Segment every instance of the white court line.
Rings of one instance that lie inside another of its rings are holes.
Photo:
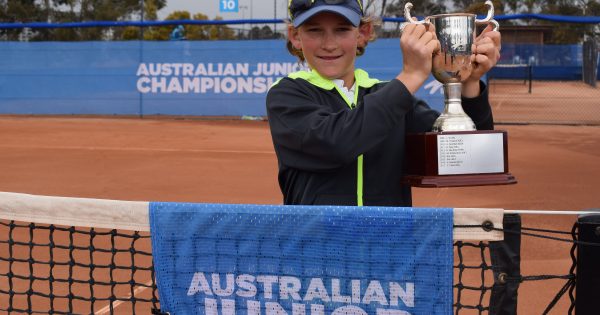
[[[239,150],[221,150],[199,149],[180,149],[158,148],[130,147],[105,147],[83,146],[42,146],[34,145],[0,145],[0,148],[15,149],[45,149],[68,150],[76,150],[99,151],[131,151],[164,152],[181,152],[204,153],[234,153],[241,154],[245,153],[250,154],[261,154],[272,155],[276,153],[273,151]]]
[[[133,297],[134,297],[139,293],[147,289],[149,289],[152,284],[152,281],[145,283],[146,286],[141,286],[135,289],[133,293]],[[109,313],[111,309],[111,303],[108,304],[110,305],[108,305],[94,313],[96,315],[103,315]],[[112,306],[113,310],[114,310],[122,304],[128,301],[120,301],[120,300],[113,303],[112,302]],[[131,294],[124,298],[129,300],[132,296]]]
[[[500,110],[502,106],[505,101],[505,98],[503,98],[499,100],[495,108],[493,109],[497,110]]]

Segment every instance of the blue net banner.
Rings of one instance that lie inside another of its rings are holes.
[[[174,203],[150,203],[150,219],[153,257],[160,297],[161,310],[173,314],[230,314],[361,315],[451,314],[453,301],[453,210],[446,208],[397,208],[310,206],[272,206]]]
[[[0,114],[67,115],[160,115],[221,116],[266,115],[265,99],[269,88],[275,81],[291,72],[303,69],[287,51],[283,40],[258,40],[254,41],[195,41],[59,42],[0,42]],[[397,39],[382,39],[370,44],[365,55],[357,59],[357,65],[370,73],[372,77],[382,80],[392,80],[402,69],[402,56]],[[441,86],[432,77],[417,94],[438,110],[443,109],[444,101]]]

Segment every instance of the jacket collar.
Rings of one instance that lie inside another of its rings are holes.
[[[288,74],[288,77],[295,79],[299,78],[303,79],[316,86],[326,90],[331,90],[336,88],[336,85],[330,80],[322,77],[318,72],[313,70],[305,71],[304,70]],[[356,69],[354,73],[356,86],[364,88],[369,88],[376,84],[380,82],[379,80],[370,78],[367,72],[361,69]]]

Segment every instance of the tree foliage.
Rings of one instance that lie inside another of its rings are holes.
[[[596,16],[600,15],[600,0],[501,0],[503,1],[493,0],[497,14],[537,13],[542,14],[570,16]],[[547,39],[547,43],[554,44],[572,44],[579,43],[586,37],[594,37],[600,40],[600,32],[599,25],[589,24],[567,23],[561,23],[548,21],[526,20],[517,23],[529,25],[552,25],[552,34],[551,38]],[[457,9],[475,13],[483,14],[485,9],[482,1],[460,0],[453,0],[453,4]],[[502,22],[508,24],[515,22]]]
[[[152,20],[158,20],[157,12],[166,6],[167,0],[0,0],[0,22],[51,22],[55,23],[101,21]],[[143,38],[147,40],[167,40],[174,26],[143,28],[136,27],[92,28],[64,28],[27,30],[23,29],[0,29],[0,39],[9,40],[19,40],[24,34],[28,34],[28,40],[55,40],[66,41],[89,40],[126,40]],[[600,16],[600,0],[493,0],[496,14],[536,13],[573,16]],[[185,36],[187,40],[247,39],[279,38],[282,34],[276,33],[268,26],[254,26],[243,32],[224,25],[185,25]],[[579,43],[586,37],[594,37],[600,40],[600,26],[591,24],[560,23],[536,20],[503,21],[502,24],[543,25],[552,25],[553,31],[548,43]],[[410,0],[414,5],[412,13],[415,17],[452,12],[468,12],[485,14],[486,10],[483,0]],[[405,0],[364,0],[365,10],[382,16],[403,17]],[[196,20],[209,20],[204,13],[191,14],[185,11],[178,11],[168,15],[167,20],[191,19]]]
[[[480,15],[487,15],[489,8],[483,1],[468,1],[471,3],[464,3],[466,6],[460,10],[458,10],[462,12],[473,13]],[[501,0],[492,0],[494,8],[494,15],[500,15],[505,13],[505,1]]]
[[[496,15],[507,14],[533,13],[569,16],[600,16],[600,0],[493,0]],[[569,44],[580,43],[585,37],[593,37],[600,41],[600,25],[594,24],[561,23],[548,21],[534,20],[513,20],[500,22],[502,24],[539,25],[552,25],[552,37],[547,39],[547,43],[556,44]],[[487,13],[487,7],[484,0],[448,0],[444,1],[426,0],[411,0],[414,6],[412,12],[413,16],[424,16],[454,12],[467,12],[483,15]],[[380,0],[385,4],[384,16],[403,17],[404,4],[407,0]]]
[[[47,18],[47,12],[44,12],[43,8],[34,0],[5,0],[0,2],[0,21],[7,22],[24,22],[45,21]],[[22,30],[20,29],[2,29],[0,32],[1,37],[11,40],[17,40]]]
[[[158,19],[158,11],[166,6],[166,0],[143,0],[143,13],[141,0],[0,0],[0,21],[7,22],[50,22],[54,23],[104,21],[119,21],[138,20],[153,21]],[[104,27],[78,28],[35,29],[28,40],[49,40],[68,41],[91,40],[125,40],[140,39],[142,35],[145,40],[168,40],[173,26],[143,28],[135,27],[116,27],[112,28]],[[234,39],[235,35],[232,29],[225,25],[185,25],[186,38],[192,40]],[[193,15],[186,11],[177,11],[170,14],[165,20],[193,19],[198,20],[208,20],[207,16],[201,13]],[[0,30],[0,37],[9,40],[19,40],[19,35],[30,30],[18,29]],[[217,16],[216,20],[223,19]]]
[[[430,0],[412,0],[413,8],[411,11],[412,16],[425,16],[445,13],[449,12],[446,6],[442,1]],[[392,1],[387,1],[391,4],[388,4],[385,10],[385,16],[404,17],[404,8],[407,1],[401,0],[396,0]]]
[[[541,9],[541,13],[548,14],[554,14],[570,16],[596,16],[600,15],[600,1],[596,0],[543,0],[544,4]],[[552,37],[549,43],[560,44],[569,44],[580,43],[586,37],[591,37],[600,38],[600,32],[598,25],[571,23],[551,23],[544,21],[543,24],[550,24],[554,26]]]

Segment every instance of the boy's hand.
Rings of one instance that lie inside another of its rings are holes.
[[[432,62],[433,54],[440,52],[440,44],[431,25],[407,23],[404,26],[400,40],[401,48],[403,55],[403,67],[402,71],[396,78],[399,80],[414,94],[430,75],[432,68]]]
[[[481,77],[496,65],[500,57],[501,41],[501,34],[497,31],[492,31],[493,27],[490,25],[476,38],[472,48],[473,53],[471,57],[472,66],[473,68],[471,74],[463,83],[463,96],[468,97],[474,97],[479,95],[479,81]]]

